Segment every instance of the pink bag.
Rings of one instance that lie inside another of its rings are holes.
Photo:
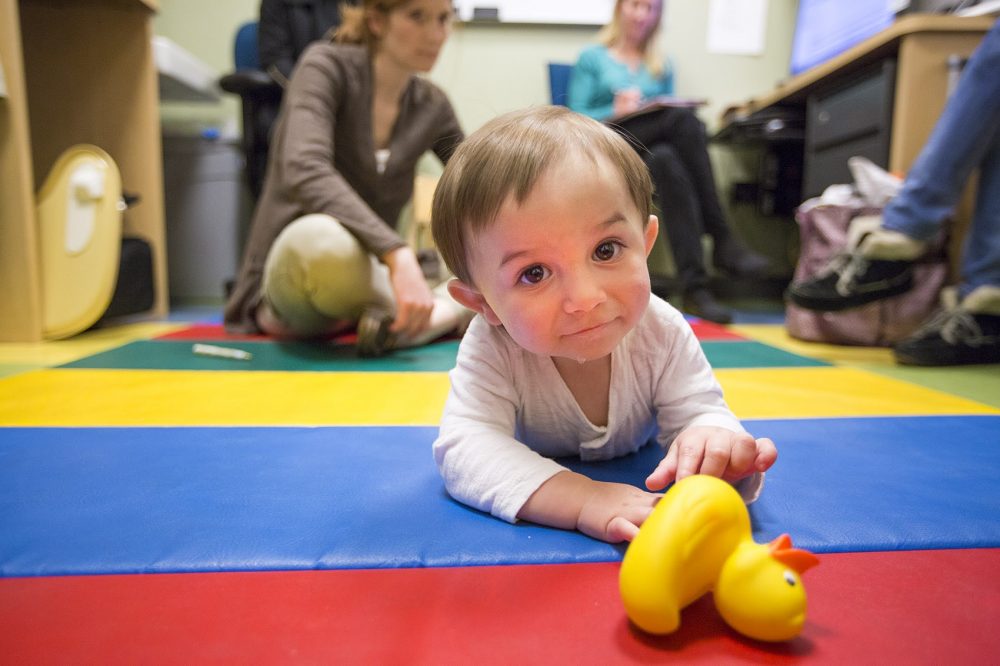
[[[808,310],[787,302],[785,324],[789,335],[802,340],[839,344],[873,346],[888,346],[909,336],[938,308],[940,290],[947,284],[948,268],[944,238],[943,233],[914,268],[914,287],[904,294],[840,312],[824,312]],[[793,280],[800,281],[813,277],[820,272],[834,255],[846,246],[848,224],[855,216],[879,214],[881,209],[852,205],[802,205],[795,215],[800,229],[800,254]]]

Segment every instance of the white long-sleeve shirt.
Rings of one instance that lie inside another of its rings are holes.
[[[477,315],[461,342],[456,367],[450,372],[451,386],[433,453],[449,493],[459,501],[513,523],[524,502],[548,479],[565,468],[551,458],[575,455],[586,461],[606,460],[632,453],[653,438],[666,449],[681,430],[694,425],[718,426],[742,433],[743,427],[725,403],[721,389],[694,334],[680,313],[661,299],[652,295],[649,306],[636,328],[629,332],[612,352],[608,426],[595,426],[587,419],[549,357],[533,354],[519,347],[501,327],[494,327]],[[756,473],[737,486],[746,501],[753,501],[758,496],[764,475]]]

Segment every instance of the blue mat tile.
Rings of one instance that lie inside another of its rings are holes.
[[[446,496],[429,452],[435,428],[0,428],[0,576],[194,571],[449,566],[618,560],[624,550],[574,533],[528,525],[512,526],[460,505]],[[761,500],[750,509],[758,542],[789,531],[797,545],[820,552],[1000,546],[1000,416],[748,421],[751,431],[776,440],[780,453]],[[572,464],[574,468],[599,478],[640,483],[661,455],[653,445],[635,455],[599,465]]]

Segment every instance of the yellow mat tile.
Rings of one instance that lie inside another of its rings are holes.
[[[794,353],[819,359],[839,365],[851,366],[891,378],[996,407],[1000,407],[1000,374],[993,365],[925,367],[901,365],[895,361],[891,349],[883,347],[864,347],[805,342],[791,338],[782,325],[739,325],[732,328],[751,339]]]
[[[0,426],[282,425],[437,425],[449,387],[446,373],[351,373],[146,371],[46,369],[0,379]]]
[[[137,340],[155,337],[189,326],[188,324],[157,322],[144,322],[134,324],[115,326],[86,332],[64,340],[33,343],[0,343],[0,364],[12,364],[53,366],[71,362]]]
[[[0,379],[0,426],[268,425],[437,425],[448,390],[446,373],[375,373],[225,372],[44,369]],[[998,408],[855,368],[821,367],[815,368],[745,369],[720,370],[717,374],[732,408],[740,418],[788,418],[962,414],[1000,414]]]
[[[723,387],[728,404],[740,418],[777,418],[870,416],[1000,414],[1000,410],[981,403],[856,368],[831,366],[827,367],[718,370],[716,374]]]

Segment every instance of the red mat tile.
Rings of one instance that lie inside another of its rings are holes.
[[[696,336],[699,340],[710,341],[716,341],[731,340],[738,341],[747,340],[748,338],[734,332],[723,325],[701,320],[694,320],[689,322]]]
[[[240,341],[264,341],[273,340],[269,336],[261,335],[252,335],[230,334],[226,332],[221,324],[195,324],[188,327],[158,336],[158,340]],[[715,341],[724,340],[745,340],[748,339],[728,329],[724,326],[704,321],[696,320],[689,322],[698,339]],[[339,342],[350,343],[354,341],[356,335],[352,332],[332,338]]]
[[[157,340],[226,341],[250,341],[263,342],[274,341],[272,337],[261,334],[233,334],[226,332],[222,324],[195,324],[188,327],[170,332],[156,337]],[[352,331],[335,336],[331,336],[330,340],[345,344],[352,344],[356,338],[356,334]]]
[[[665,639],[641,635],[627,623],[617,594],[617,563],[495,567],[107,576],[0,579],[0,653],[7,663],[360,663],[591,664],[658,663],[674,658],[687,663],[852,663],[961,664],[992,663],[1000,652],[1000,633],[993,627],[1000,612],[1000,549],[823,555],[821,565],[804,576],[810,601],[807,625],[801,637],[787,644],[769,645],[742,638],[724,626],[707,597],[685,610],[679,632]]]

